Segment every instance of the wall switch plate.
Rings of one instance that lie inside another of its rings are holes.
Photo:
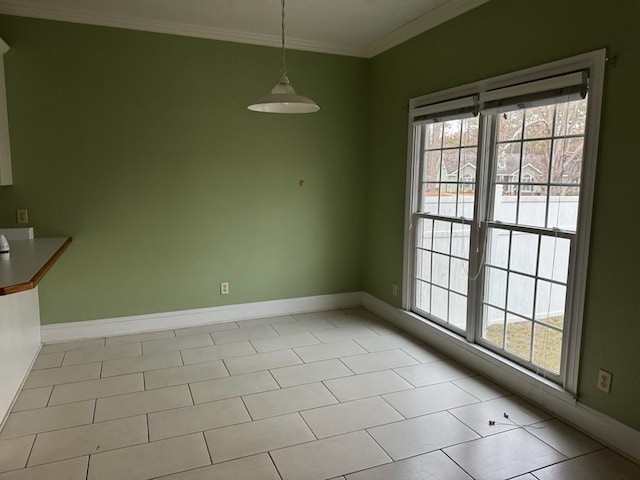
[[[392,294],[393,296],[397,296],[398,294],[398,285],[395,283],[393,283],[392,286]]]
[[[18,224],[28,224],[28,210],[26,209],[17,209],[16,212],[16,220]]]
[[[602,391],[609,394],[611,389],[612,375],[611,373],[600,369],[598,373],[598,377],[597,386],[598,390]]]
[[[221,295],[225,295],[229,294],[229,282],[221,282],[220,285],[220,293]]]

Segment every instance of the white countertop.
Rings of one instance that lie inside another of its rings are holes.
[[[15,240],[9,241],[10,249],[10,259],[0,260],[0,295],[6,295],[34,288],[71,242],[71,237],[63,237],[59,238],[41,238],[26,240]]]

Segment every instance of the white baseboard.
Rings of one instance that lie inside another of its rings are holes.
[[[180,328],[249,319],[351,307],[362,306],[362,292],[345,293],[305,297],[249,303],[189,310],[85,321],[46,325],[41,326],[42,343],[58,342],[147,332],[156,330]]]
[[[616,451],[640,464],[640,432],[577,401],[573,396],[556,385],[516,365],[507,364],[489,351],[469,343],[447,330],[430,323],[420,320],[418,316],[404,310],[398,309],[366,293],[362,293],[362,303],[365,308],[397,326],[463,364],[537,405]]]

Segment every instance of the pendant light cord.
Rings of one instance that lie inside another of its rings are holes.
[[[280,1],[282,5],[281,24],[281,33],[282,33],[281,37],[282,55],[281,76],[284,77],[287,75],[286,62],[285,36],[285,0]]]

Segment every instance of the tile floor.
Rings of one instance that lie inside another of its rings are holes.
[[[44,346],[0,435],[0,480],[49,479],[82,480],[319,479],[505,479],[536,480],[639,479],[640,467],[434,350],[404,334],[362,308],[268,318]]]

